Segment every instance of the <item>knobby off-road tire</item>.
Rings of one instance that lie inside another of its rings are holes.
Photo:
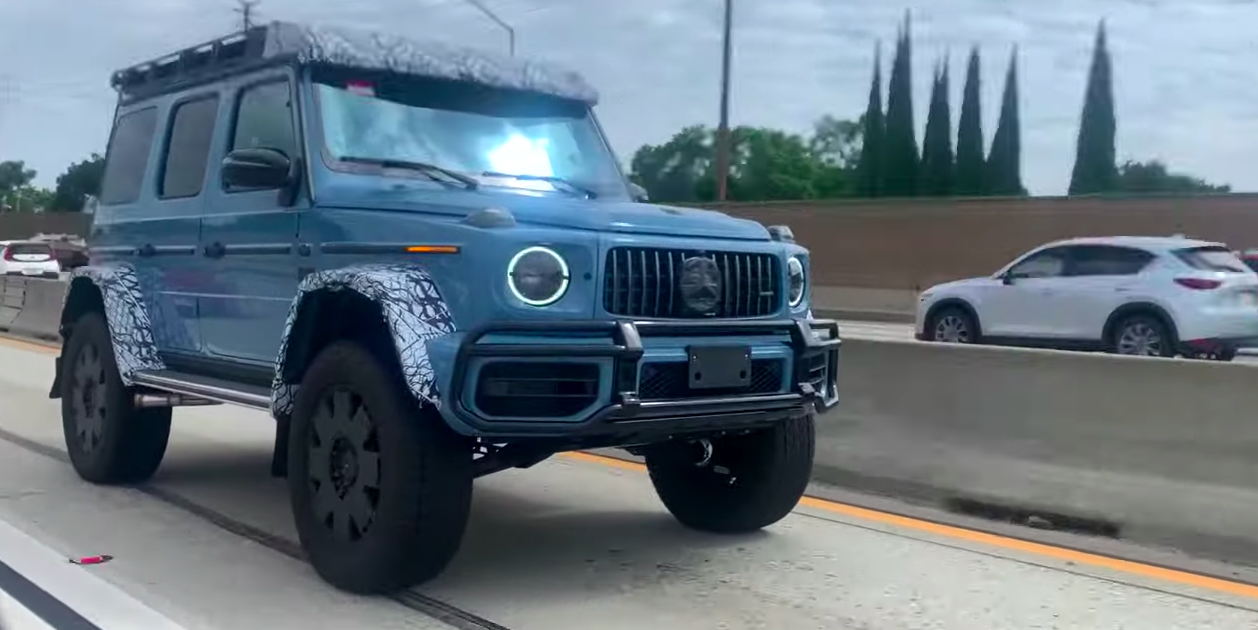
[[[768,429],[751,434],[713,439],[710,459],[704,463],[704,448],[693,443],[668,443],[647,449],[646,462],[650,477],[660,498],[666,507],[683,525],[697,530],[718,533],[741,533],[757,530],[781,520],[797,505],[810,480],[815,448],[815,429],[813,415],[788,420]]]
[[[423,410],[405,387],[395,363],[355,341],[337,341],[320,352],[306,372],[296,397],[289,438],[288,480],[297,532],[315,570],[325,581],[342,590],[363,594],[389,593],[436,577],[457,553],[468,518],[472,489],[472,454],[469,442],[456,434],[434,413]]]
[[[77,321],[63,353],[61,368],[61,410],[64,436],[69,457],[76,472],[83,479],[96,484],[126,484],[144,482],[154,474],[164,457],[170,434],[172,410],[168,408],[136,409],[133,404],[133,392],[123,384],[116,363],[108,327],[103,315],[98,312],[87,312]]]

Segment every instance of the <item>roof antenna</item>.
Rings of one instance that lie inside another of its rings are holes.
[[[262,0],[236,0],[239,6],[232,11],[241,14],[242,30],[247,31],[253,26],[254,8],[260,4]]]

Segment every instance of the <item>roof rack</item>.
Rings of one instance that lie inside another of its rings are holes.
[[[121,93],[159,91],[212,75],[216,75],[263,59],[267,40],[267,26],[258,26],[179,51],[169,55],[114,72],[111,78],[111,86]]]

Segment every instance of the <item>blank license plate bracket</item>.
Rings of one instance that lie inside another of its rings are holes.
[[[749,386],[751,374],[751,355],[750,348],[746,346],[691,346],[687,348],[689,359],[688,382],[690,389],[740,388]]]

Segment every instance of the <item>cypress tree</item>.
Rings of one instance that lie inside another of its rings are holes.
[[[1070,195],[1113,192],[1116,188],[1117,174],[1115,159],[1115,146],[1116,124],[1112,87],[1112,67],[1106,43],[1105,25],[1103,20],[1098,27],[1083,108],[1077,146],[1077,153],[1069,191]]]
[[[862,118],[862,145],[860,157],[857,167],[858,171],[858,195],[865,197],[878,197],[882,191],[882,146],[884,142],[884,119],[881,100],[881,45],[876,43],[873,73],[866,112]]]
[[[976,45],[971,51],[969,56],[958,129],[955,174],[954,193],[958,195],[973,196],[985,194],[984,177],[985,163],[981,116],[981,84],[979,51]]]
[[[919,156],[913,119],[911,68],[911,38],[909,30],[909,19],[906,14],[904,27],[900,32],[889,84],[885,132],[883,181],[885,194],[889,196],[913,196],[918,192]]]
[[[949,99],[949,71],[946,57],[941,68],[937,67],[932,87],[931,98],[922,150],[922,193],[933,196],[947,196],[952,193],[953,181],[953,159]]]
[[[1006,77],[998,126],[994,136],[987,164],[987,179],[988,193],[996,195],[1026,195],[1020,176],[1020,120],[1018,98],[1017,71],[1017,51],[1016,46],[1011,55]]]

